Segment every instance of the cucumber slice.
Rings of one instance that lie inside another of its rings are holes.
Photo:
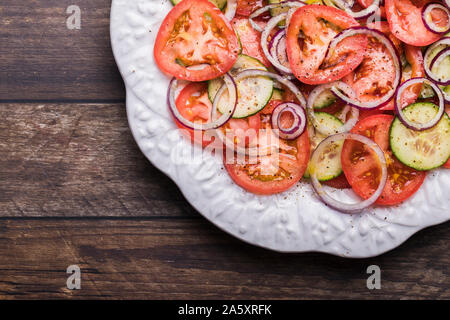
[[[284,91],[280,89],[274,88],[273,90],[273,94],[271,98],[273,100],[281,100],[283,99],[283,95]]]
[[[287,7],[280,6],[278,7],[277,7],[269,9],[272,17],[277,16],[280,14],[285,13],[291,8]],[[286,0],[269,0],[269,4],[276,4]],[[285,21],[283,21],[277,24],[280,26],[284,26],[285,25]]]
[[[217,6],[220,10],[223,10],[225,7],[227,3],[227,0],[208,0]],[[183,0],[171,0],[171,1],[173,5],[177,5],[178,3],[182,1]]]
[[[319,181],[326,181],[337,177],[342,174],[341,157],[341,153],[343,145],[343,140],[330,146],[322,155],[319,161],[316,165],[317,177]],[[317,120],[336,130],[344,124],[339,119],[332,115],[324,112],[317,112],[315,113]],[[316,131],[314,135],[310,137],[311,151],[315,150],[320,143],[327,137]],[[305,172],[304,177],[309,179],[310,175],[310,169],[309,165]],[[310,128],[309,132],[315,129]]]
[[[314,108],[316,109],[320,109],[328,107],[336,101],[336,96],[330,91],[332,90],[324,90],[316,99],[313,105]]]
[[[438,124],[432,128],[422,131],[416,131],[409,129],[401,123],[397,116],[390,127],[390,145],[393,152],[397,159],[404,164],[414,169],[423,171],[433,169],[442,165],[450,158],[450,119],[445,112],[444,115]],[[432,119],[438,111],[438,106],[429,102],[418,102],[410,105],[403,110],[404,114],[409,120],[419,122],[426,122]]]
[[[273,93],[273,82],[270,78],[264,77],[251,77],[237,82],[238,94],[238,103],[233,118],[245,118],[254,114],[255,114],[265,107],[271,98]],[[267,69],[258,59],[245,55],[240,55],[230,72],[233,76],[244,70],[249,69],[255,69],[267,71]],[[208,82],[208,95],[211,101],[213,101],[216,94],[222,85],[224,83],[219,79],[213,79]],[[228,102],[228,95],[225,93],[220,100],[218,106],[219,112],[224,112]]]

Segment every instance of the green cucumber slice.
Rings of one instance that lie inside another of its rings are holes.
[[[222,10],[226,7],[227,1],[228,0],[208,0],[217,6],[220,10]],[[175,5],[176,5],[182,1],[183,0],[171,0],[172,4]]]
[[[439,77],[446,78],[450,72],[450,56],[447,56],[440,64],[433,67],[431,71]],[[436,55],[443,49],[448,45],[439,45],[431,51],[426,62],[425,60],[424,63],[430,64]],[[429,86],[425,84],[423,87],[421,94],[421,98],[429,98],[435,96],[435,92]],[[450,99],[450,86],[443,86],[439,85],[439,86],[443,92],[447,99]]]
[[[341,153],[343,144],[343,140],[330,146],[322,155],[319,161],[316,165],[317,177],[319,181],[327,181],[337,177],[342,174],[341,157]],[[315,115],[318,121],[325,123],[329,127],[335,130],[343,126],[342,121],[330,114],[323,112],[316,112]],[[311,151],[312,153],[322,141],[327,137],[316,131],[314,135],[310,137]],[[304,178],[310,178],[310,163],[304,174]],[[309,132],[315,129],[310,128]]]
[[[271,98],[273,93],[273,82],[270,78],[264,77],[252,77],[241,80],[237,82],[238,94],[238,103],[233,118],[245,118],[257,113],[265,107]],[[258,59],[245,55],[240,55],[230,72],[233,76],[244,70],[249,69],[255,69],[267,71],[267,69]],[[219,79],[213,79],[208,82],[208,95],[210,100],[213,101],[216,94],[222,85],[224,83]],[[227,111],[228,95],[225,93],[221,98],[218,105],[219,112]]]
[[[283,99],[283,95],[284,91],[280,89],[274,88],[273,90],[273,94],[271,98],[271,100],[281,100]]]
[[[450,158],[450,120],[445,111],[442,119],[432,128],[422,131],[416,131],[408,128],[402,124],[400,120],[396,117],[390,127],[390,145],[393,152],[397,159],[404,164],[414,169],[422,171],[434,169],[444,164]],[[428,102],[418,102],[410,105],[403,110],[404,114],[409,120],[421,123],[426,122],[432,119],[439,109],[435,104]]]
[[[320,93],[320,94],[316,99],[313,105],[314,109],[320,109],[325,108],[331,105],[336,102],[336,96],[330,91],[332,90],[325,90]]]

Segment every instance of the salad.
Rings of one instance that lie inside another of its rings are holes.
[[[174,6],[165,18],[158,32],[154,48],[154,59],[160,70],[172,77],[168,90],[168,105],[175,122],[195,144],[201,144],[205,150],[213,145],[220,148],[226,170],[235,183],[249,192],[262,195],[269,195],[289,190],[301,180],[311,183],[319,198],[332,208],[349,213],[358,212],[374,204],[388,206],[399,204],[410,197],[421,187],[428,172],[439,167],[450,168],[450,33],[450,1],[410,0],[321,0],[301,1],[259,0],[172,0]],[[351,188],[361,198],[360,202],[349,204],[334,199],[323,185],[339,189]]]

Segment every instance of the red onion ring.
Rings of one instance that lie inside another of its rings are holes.
[[[206,123],[195,123],[190,121],[183,117],[176,106],[175,99],[175,92],[178,85],[178,81],[175,77],[170,82],[168,91],[167,98],[169,109],[176,120],[186,127],[193,130],[199,130],[203,131],[207,130],[216,129],[224,125],[232,116],[235,110],[237,104],[238,96],[236,83],[235,83],[233,78],[227,73],[224,75],[225,87],[229,93],[230,102],[228,110],[217,119],[213,121]],[[215,118],[213,118],[215,108],[217,105],[217,101],[213,106],[211,120]],[[218,99],[217,94],[215,100],[219,100]]]
[[[431,53],[439,46],[444,45],[449,46],[450,44],[450,37],[443,37],[431,45],[426,51],[424,57],[424,69],[425,73],[429,79],[438,84],[443,85],[449,80],[445,81],[444,81],[438,77],[434,74],[433,73],[431,69],[431,65],[433,62],[436,63],[436,58],[439,54],[439,53],[435,56],[431,62],[432,63],[428,63],[429,58]],[[442,49],[445,50],[445,47]]]
[[[450,47],[448,47],[442,50],[435,56],[430,64],[430,70],[432,70],[434,66],[434,65],[439,66],[439,65],[443,60],[449,56],[450,56]],[[437,83],[444,86],[449,85],[450,85],[450,73],[446,79],[437,78],[441,81]]]
[[[323,134],[327,136],[338,133],[342,133],[350,131],[354,126],[357,122],[359,117],[359,110],[356,108],[351,108],[351,117],[345,122],[343,126],[337,130],[330,131],[330,128],[326,127],[323,123],[319,122],[315,116],[314,103],[317,98],[323,91],[328,90],[335,88],[342,90],[351,97],[355,97],[356,95],[352,88],[345,83],[340,81],[337,81],[332,83],[320,85],[313,90],[311,92],[308,97],[306,109],[309,119],[316,130]]]
[[[237,6],[237,0],[227,0],[226,9],[224,14],[226,18],[230,21],[235,17]]]
[[[440,3],[434,2],[425,5],[422,9],[422,20],[426,28],[430,31],[437,34],[443,34],[447,33],[450,29],[450,11],[447,7]],[[430,14],[433,9],[439,9],[445,12],[446,13],[448,18],[447,25],[443,27],[437,26],[433,20],[432,21],[431,14]]]
[[[279,51],[280,47],[280,43],[284,38],[285,40],[285,33],[286,35],[285,29],[281,29],[273,36],[269,44],[268,49],[269,53],[273,59],[275,59],[279,64],[284,65],[287,69],[288,67],[281,62],[280,59],[282,52]],[[277,69],[280,73],[287,74],[281,70]],[[284,53],[287,60],[287,55],[285,51]],[[292,72],[288,73],[292,75]]]
[[[269,20],[261,35],[261,46],[265,55],[272,65],[282,72],[288,74],[292,74],[292,70],[279,62],[277,55],[275,57],[270,54],[268,47],[268,38],[274,28],[278,26],[279,22],[285,20],[287,15],[286,13],[283,13],[274,17]]]
[[[300,105],[290,102],[288,102],[279,104],[272,112],[271,121],[272,127],[280,138],[288,140],[293,140],[299,137],[305,131],[307,120],[305,110]],[[281,125],[281,115],[286,112],[291,113],[294,119],[294,121],[290,128],[283,128]]]
[[[395,100],[395,107],[396,113],[402,123],[408,128],[417,131],[422,131],[434,127],[441,119],[444,113],[445,109],[445,105],[442,91],[436,84],[429,80],[425,78],[413,78],[406,81],[398,88],[397,93]],[[401,96],[404,90],[410,86],[418,83],[426,83],[435,91],[437,96],[439,100],[439,109],[436,115],[433,119],[426,123],[419,123],[411,121],[404,116],[401,106]]]
[[[354,18],[357,19],[363,19],[368,17],[376,13],[380,6],[380,0],[374,0],[371,5],[358,12],[354,12],[352,9],[353,5],[354,5],[354,1],[338,0],[324,0],[325,4],[329,6],[335,7],[344,11]]]
[[[388,50],[392,57],[396,72],[393,86],[380,100],[376,101],[362,102],[346,96],[339,91],[337,87],[331,88],[332,92],[341,99],[352,106],[362,109],[367,110],[379,108],[388,103],[394,97],[396,90],[401,83],[402,71],[400,56],[391,40],[381,32],[377,30],[364,27],[353,27],[343,31],[336,35],[334,39],[330,42],[325,59],[329,59],[338,43],[348,37],[361,34],[375,38],[383,44]]]
[[[332,135],[321,142],[313,153],[311,158],[310,171],[312,186],[322,201],[327,205],[334,209],[348,213],[357,213],[373,204],[380,196],[385,186],[387,179],[387,166],[384,154],[380,147],[373,141],[366,137],[358,134],[350,133],[338,133],[340,134]],[[378,187],[371,197],[358,203],[352,204],[345,203],[332,198],[328,194],[323,188],[316,176],[315,164],[318,162],[318,158],[324,150],[329,144],[333,144],[337,142],[346,139],[355,140],[365,144],[371,148],[378,156],[381,166],[381,178]]]
[[[297,8],[301,7],[307,4],[301,1],[285,1],[280,3],[270,4],[254,11],[249,17],[249,21],[252,27],[256,30],[260,32],[263,32],[263,30],[257,23],[253,21],[253,19],[270,10],[271,9],[276,8],[282,6],[282,7]],[[280,22],[284,20],[283,18]]]

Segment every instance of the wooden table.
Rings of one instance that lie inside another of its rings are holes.
[[[174,183],[152,166],[139,151],[130,133],[126,119],[124,87],[111,52],[109,36],[110,0],[2,0],[0,7],[0,172],[0,298],[169,298],[240,298],[292,299],[319,298],[450,298],[450,223],[430,228],[415,235],[402,246],[380,257],[362,260],[348,260],[322,254],[278,254],[242,243],[210,224],[186,202]],[[368,290],[366,286],[366,268],[372,264],[380,265],[382,272],[382,290]],[[73,3],[81,7],[81,30],[69,30],[66,26],[66,8]],[[77,264],[81,269],[81,290],[66,289],[66,267]]]

